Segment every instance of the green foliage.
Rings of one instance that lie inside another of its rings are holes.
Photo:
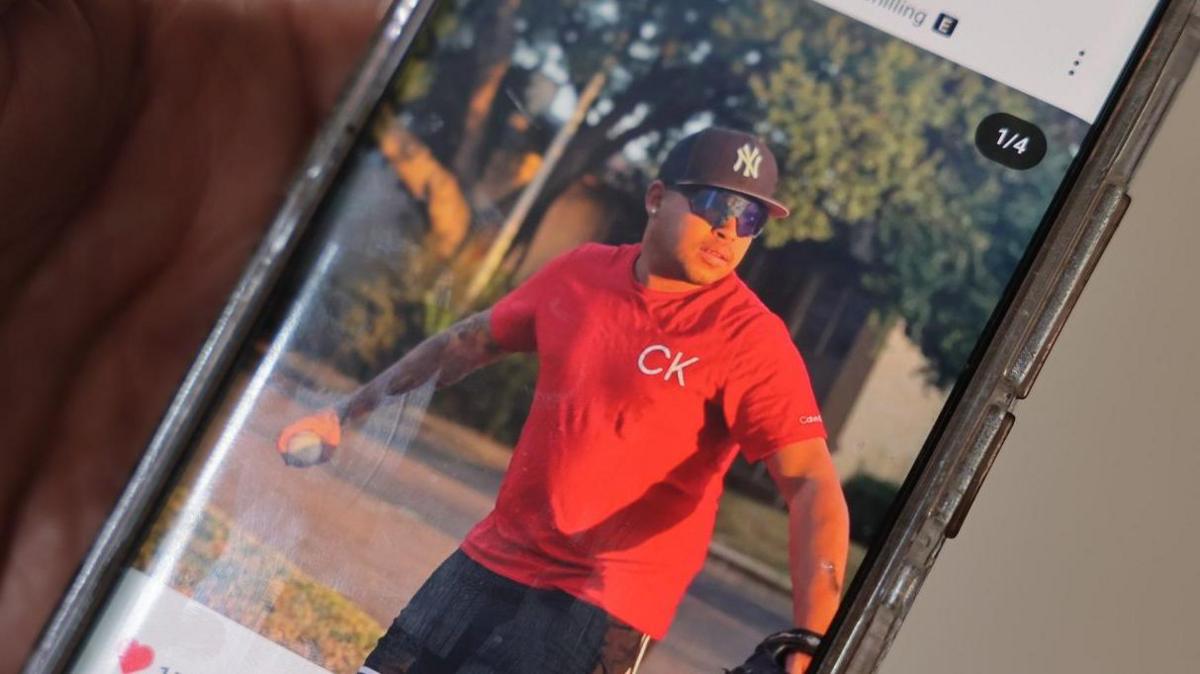
[[[295,348],[301,352],[326,361],[344,374],[355,379],[364,380],[380,372],[427,336],[446,327],[443,293],[437,281],[435,256],[418,253],[414,244],[395,258],[349,253],[339,261],[329,279],[328,290],[317,297],[324,320],[310,322],[297,334]]]
[[[898,492],[898,486],[892,483],[880,480],[860,472],[843,483],[843,490],[850,515],[850,536],[852,540],[864,546],[868,546],[872,543],[884,524],[884,519]]]
[[[398,341],[411,336],[414,326],[412,307],[406,306],[403,288],[392,275],[382,271],[375,275],[354,279],[347,287],[346,311],[336,326],[342,337],[336,340],[335,361],[349,364],[345,369],[354,374],[379,369],[387,365],[388,358],[395,351]]]
[[[392,84],[393,102],[401,105],[424,99],[432,93],[437,67],[430,61],[437,47],[462,24],[461,7],[454,6],[468,4],[447,2],[438,4],[428,22],[431,30],[423,30],[418,33],[406,57],[406,64]]]
[[[770,223],[764,242],[773,248],[800,241],[819,241],[865,263],[864,287],[878,295],[881,311],[903,317],[910,335],[930,361],[929,380],[944,387],[957,376],[1039,221],[1086,128],[1082,122],[1022,94],[813,3],[776,0],[731,0],[721,3],[623,3],[606,28],[577,9],[544,12],[545,21],[567,21],[546,26],[545,40],[561,34],[581,36],[566,49],[572,73],[586,74],[625,35],[633,34],[630,52],[619,61],[627,83],[614,85],[607,112],[594,123],[601,127],[622,109],[631,92],[638,92],[637,102],[656,111],[686,99],[688,113],[662,117],[652,129],[661,135],[663,152],[683,122],[707,111],[714,121],[751,126],[773,144],[781,164],[780,198],[793,207],[792,217]],[[980,156],[974,146],[974,127],[988,114],[1000,110],[1037,122],[1048,135],[1051,151],[1042,165],[1028,172],[1008,171]],[[672,68],[696,90],[691,96],[640,87]],[[745,83],[745,90],[733,85],[704,88],[714,82]],[[637,27],[654,24],[652,38]]]
[[[759,129],[777,146],[781,167],[781,198],[794,207],[791,218],[770,223],[765,242],[772,247],[805,240],[821,241],[866,264],[865,287],[878,295],[882,309],[903,317],[910,335],[930,361],[930,380],[947,386],[959,373],[1052,196],[1052,191],[1073,155],[1071,147],[1085,132],[1085,124],[998,83],[811,3],[781,3],[774,0],[748,3],[772,18],[773,31],[767,69],[752,75],[753,87],[763,105],[764,119]],[[1008,171],[982,157],[974,147],[975,126],[986,116],[998,110],[1036,121],[1046,132],[1052,150],[1042,165],[1028,172]],[[729,31],[750,33],[760,24],[751,12],[730,23]]]
[[[946,387],[958,374],[1028,242],[1087,126],[1063,112],[813,3],[778,0],[728,0],[695,4],[682,0],[595,2],[578,0],[462,0],[440,16],[395,92],[417,130],[443,162],[449,162],[467,135],[462,126],[484,55],[508,53],[505,92],[490,103],[490,140],[511,113],[529,118],[524,144],[482,143],[468,174],[477,175],[491,153],[541,151],[557,122],[524,110],[522,87],[535,73],[560,72],[576,91],[601,68],[609,74],[603,93],[568,147],[530,216],[527,229],[554,197],[584,174],[605,171],[609,160],[639,140],[646,158],[625,163],[646,178],[689,123],[699,120],[753,129],[771,142],[781,164],[780,198],[793,207],[792,217],[770,223],[764,242],[771,248],[812,241],[829,248],[831,259],[856,259],[866,272],[860,283],[877,298],[879,313],[900,317],[930,363],[930,382]],[[391,317],[381,304],[384,294],[374,279],[354,290],[364,308],[346,316],[348,334],[361,335],[352,353],[339,354],[369,369],[387,349],[382,337],[389,329],[399,343],[446,326],[453,318],[422,290],[391,301],[407,308]],[[975,125],[997,110],[1035,121],[1046,132],[1051,150],[1041,166],[1026,172],[1009,171],[981,157],[973,146]],[[489,203],[474,235],[486,241]],[[462,82],[463,87],[432,87],[431,82]]]
[[[469,376],[461,382],[438,392],[430,406],[439,414],[487,434],[499,441],[512,446],[516,444],[532,403],[538,368],[537,358],[530,353],[510,356]]]

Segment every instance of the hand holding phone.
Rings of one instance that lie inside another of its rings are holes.
[[[6,559],[0,570],[0,628],[11,644],[0,651],[0,672],[16,670],[119,494],[171,396],[257,242],[295,164],[377,23],[377,1],[325,2],[258,1],[241,6],[219,1],[142,3],[129,0],[82,0],[49,12],[37,1],[15,0],[0,13],[0,49],[14,56],[0,81],[0,201],[5,207],[0,223],[0,303],[6,308],[0,327],[1,415],[9,461],[0,473],[0,534]]]

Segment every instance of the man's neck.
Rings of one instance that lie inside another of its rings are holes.
[[[651,270],[644,250],[636,258],[634,266],[634,275],[638,283],[649,290],[663,292],[687,292],[699,289],[702,285],[697,284],[656,274]]]

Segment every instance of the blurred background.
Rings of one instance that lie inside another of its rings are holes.
[[[1193,71],[1153,143],[1132,188],[1133,203],[1062,334],[1030,398],[1018,407],[1017,421],[958,538],[946,545],[881,670],[885,674],[950,674],[1196,672],[1200,661],[1200,489],[1196,489],[1200,468],[1200,317],[1197,298],[1200,288],[1200,140],[1200,77]]]

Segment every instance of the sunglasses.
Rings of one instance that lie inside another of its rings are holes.
[[[737,193],[714,187],[673,186],[672,188],[686,198],[692,213],[704,219],[715,229],[724,227],[730,217],[735,218],[736,224],[735,229],[738,236],[755,238],[762,234],[768,217],[767,207],[760,202]]]

